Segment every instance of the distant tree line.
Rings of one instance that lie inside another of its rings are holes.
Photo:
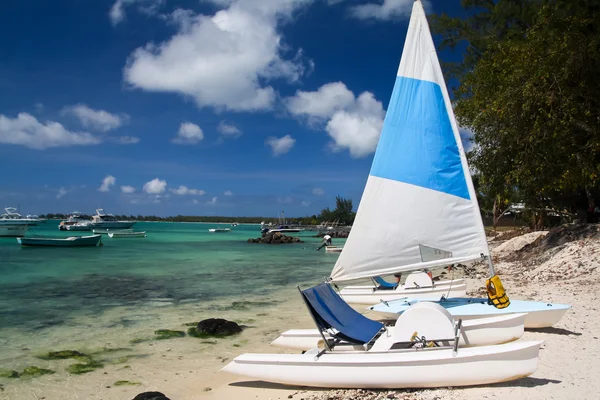
[[[318,225],[324,223],[336,223],[339,225],[351,225],[354,220],[353,204],[351,199],[346,199],[340,196],[336,196],[336,207],[333,211],[328,208],[323,209],[319,215],[315,215],[297,218],[290,218],[285,222],[291,225]],[[219,222],[230,223],[236,222],[241,223],[259,223],[263,222],[277,224],[280,222],[278,218],[268,217],[244,217],[210,216],[185,216],[181,215],[165,217],[161,217],[152,215],[147,216],[139,215],[115,215],[116,219],[123,220],[150,221],[167,222],[200,222],[215,223]],[[55,219],[64,219],[68,218],[69,214],[55,213],[50,213],[41,216],[42,218]],[[92,215],[80,215],[85,219],[91,219]]]
[[[464,57],[460,63],[449,63],[444,66],[450,82],[459,82],[454,91],[455,110],[459,124],[473,132],[473,149],[468,155],[470,163],[476,174],[474,181],[482,211],[493,215],[495,222],[513,203],[522,203],[531,224],[538,228],[547,223],[549,215],[571,215],[592,222],[600,193],[600,62],[600,0],[461,0],[469,16],[460,20],[443,14],[432,18],[432,28],[441,38],[441,47],[465,46]]]

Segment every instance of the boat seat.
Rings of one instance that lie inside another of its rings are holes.
[[[377,276],[372,278],[374,282],[375,282],[377,286],[378,284],[377,289],[384,290],[391,290],[395,289],[398,285],[397,283],[392,283],[388,282],[381,277]]]
[[[323,283],[314,287],[300,291],[303,298],[323,338],[326,347],[331,350],[333,346],[341,341],[352,344],[367,345],[379,336],[385,329],[384,324],[380,322],[374,321],[364,316],[355,310],[344,301],[334,290],[328,283]],[[329,332],[334,339],[333,343],[329,340],[325,339],[323,332]]]

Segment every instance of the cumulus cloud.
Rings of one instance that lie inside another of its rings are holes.
[[[296,141],[291,135],[287,135],[280,138],[274,137],[270,137],[266,139],[266,145],[270,146],[272,151],[272,155],[276,157],[289,152],[294,145]]]
[[[192,202],[195,206],[196,205],[200,203],[199,202],[197,199],[193,199]]]
[[[277,198],[277,202],[281,204],[289,204],[293,202],[293,198],[290,196],[286,196],[284,197],[279,197]]]
[[[158,178],[156,178],[144,184],[143,189],[143,191],[149,194],[160,194],[165,192],[167,184],[166,180],[161,180]]]
[[[205,191],[197,189],[188,188],[187,186],[182,185],[175,189],[170,189],[171,192],[177,195],[196,195],[203,196],[205,193]]]
[[[116,181],[115,177],[111,175],[107,175],[103,180],[101,185],[98,189],[98,191],[102,192],[106,192],[110,191],[110,188],[115,185]]]
[[[322,127],[328,134],[332,140],[330,146],[333,151],[339,151],[347,149],[352,157],[363,157],[373,153],[376,147],[383,124],[385,113],[381,102],[375,99],[373,94],[365,91],[357,97],[341,82],[336,82],[324,85],[316,91],[311,92],[297,91],[295,95],[285,100],[288,111],[294,115],[306,118],[313,127]]]
[[[206,202],[206,204],[213,205],[215,205],[217,203],[217,199],[219,198],[215,197],[212,197],[212,199]]]
[[[312,189],[312,194],[316,196],[321,196],[325,194],[325,191],[321,188],[317,188],[319,187]]]
[[[60,188],[59,188],[56,195],[56,199],[59,199],[65,196],[69,192],[66,188],[62,187]]]
[[[311,205],[312,203],[309,201],[302,201],[301,204],[303,207],[307,207]]]
[[[19,113],[16,118],[11,118],[0,114],[0,143],[19,145],[38,150],[55,147],[63,147],[79,145],[96,145],[102,143],[102,139],[86,132],[76,132],[68,130],[61,124],[53,121],[41,122],[35,117],[27,113]]]
[[[232,196],[233,194],[233,192],[229,190],[228,190],[224,192],[224,195],[227,196]]]
[[[301,48],[294,54],[288,54],[289,48],[284,43],[280,27],[283,22],[289,21],[295,12],[313,0],[245,0],[217,1],[211,1],[223,8],[213,15],[196,14],[189,10],[176,9],[169,18],[177,25],[178,31],[169,39],[161,43],[149,43],[135,50],[129,57],[124,70],[124,80],[134,87],[148,91],[177,93],[194,98],[199,107],[212,107],[237,111],[248,111],[270,109],[276,98],[275,88],[265,83],[277,79],[295,82],[311,67],[304,62]]]
[[[140,142],[141,139],[139,137],[129,136],[121,136],[116,139],[117,143],[124,145],[132,144],[136,144]]]
[[[353,17],[364,20],[389,20],[403,18],[410,16],[414,0],[384,0],[376,3],[372,3],[357,5],[350,7],[350,13]],[[427,1],[423,1],[424,5],[428,6]]]
[[[133,186],[125,185],[120,187],[122,192],[122,193],[127,194],[131,194],[135,192],[136,190]]]
[[[77,118],[84,127],[103,132],[118,128],[128,121],[129,117],[127,114],[113,114],[103,110],[95,110],[83,104],[79,104],[66,107],[62,110],[62,115],[71,115]]]
[[[197,125],[189,122],[185,122],[180,125],[177,136],[172,139],[172,142],[178,144],[196,144],[205,138],[202,129]]]
[[[242,134],[242,132],[235,126],[224,121],[221,121],[218,126],[217,129],[223,138],[230,138],[234,139],[239,138]]]
[[[142,12],[149,15],[152,15],[156,13],[161,5],[164,3],[164,0],[116,0],[109,12],[109,17],[113,26],[115,26],[123,21],[126,17],[125,8],[132,5],[137,4],[138,11]]]

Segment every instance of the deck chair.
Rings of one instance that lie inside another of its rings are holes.
[[[396,283],[392,283],[388,282],[381,277],[377,276],[372,278],[377,287],[377,289],[390,290],[396,289],[395,288],[399,285]]]
[[[302,290],[298,287],[302,297],[321,335],[327,350],[331,351],[335,346],[340,344],[353,345],[364,345],[365,348],[375,340],[385,329],[384,324],[380,322],[374,321],[364,316],[355,310],[344,301],[334,290],[328,283],[323,283],[314,287],[308,289]],[[328,340],[325,336],[325,332],[332,336],[333,340]]]

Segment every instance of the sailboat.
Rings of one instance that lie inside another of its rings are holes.
[[[419,0],[414,3],[398,74],[371,170],[351,233],[330,276],[333,281],[344,281],[467,262],[490,256],[485,235],[454,116],[422,4]],[[474,385],[508,381],[531,375],[537,367],[540,341],[518,341],[499,345],[459,348],[463,320],[455,321],[443,307],[435,303],[421,302],[399,316],[393,328],[385,327],[382,323],[368,319],[349,306],[327,282],[300,292],[322,338],[322,346],[300,354],[244,354],[235,358],[222,370],[261,380],[292,385],[335,388],[414,388]],[[352,345],[351,351],[335,351],[336,346]],[[388,224],[391,219],[399,224]]]

